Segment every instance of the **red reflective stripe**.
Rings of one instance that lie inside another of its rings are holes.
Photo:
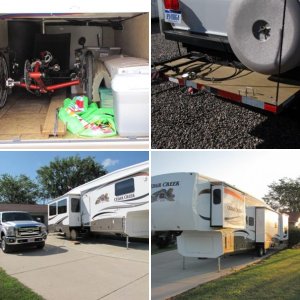
[[[270,104],[265,103],[264,105],[264,109],[271,112],[276,113],[278,109],[278,107]]]
[[[225,91],[221,90],[218,90],[218,96],[219,96],[232,100],[237,102],[241,102],[242,100],[242,96],[240,95]]]
[[[179,0],[164,0],[165,9],[178,10],[179,10]]]

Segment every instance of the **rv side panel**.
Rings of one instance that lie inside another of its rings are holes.
[[[245,228],[245,223],[246,211],[244,195],[240,192],[228,186],[224,185],[213,185],[212,188],[211,218],[211,227],[236,228]]]
[[[152,177],[152,192],[151,196],[152,210],[152,229],[155,231],[172,231],[191,230],[195,230],[195,219],[200,219],[197,209],[198,190],[197,183],[197,175],[194,173],[175,173],[171,174],[166,174]]]
[[[267,208],[260,207],[256,207],[256,243],[264,243],[265,250],[271,247],[274,243],[278,242],[280,236],[279,234],[278,213]]]

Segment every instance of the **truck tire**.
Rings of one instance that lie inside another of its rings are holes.
[[[241,62],[250,69],[263,74],[277,74],[279,70],[279,63],[281,43],[281,32],[283,19],[284,5],[284,0],[278,0],[274,1],[266,0],[232,0],[228,15],[227,30],[229,42],[234,53]],[[284,36],[282,54],[281,72],[285,72],[294,68],[300,64],[300,54],[299,50],[300,44],[300,37],[299,33],[300,21],[300,3],[296,0],[287,0]]]
[[[8,246],[5,240],[5,236],[2,236],[1,243],[1,247],[3,252],[6,253],[10,253],[11,251],[11,247],[9,244]]]
[[[43,249],[45,246],[45,242],[42,242],[38,243],[36,247],[38,248],[36,249]]]

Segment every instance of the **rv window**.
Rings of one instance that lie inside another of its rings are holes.
[[[254,226],[254,218],[253,217],[249,217],[249,226]]]
[[[118,196],[126,194],[133,193],[134,191],[134,179],[132,178],[116,183],[115,186],[115,196]]]
[[[217,205],[221,203],[221,189],[215,189],[213,192],[213,204]]]
[[[80,212],[80,199],[76,198],[72,198],[71,201],[71,212]]]
[[[67,211],[67,200],[65,199],[61,200],[58,202],[58,214],[66,213]]]
[[[54,204],[50,204],[49,209],[49,214],[50,216],[55,215],[57,214],[56,209],[56,204],[58,203],[52,203]]]

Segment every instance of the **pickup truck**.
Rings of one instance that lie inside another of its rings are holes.
[[[47,235],[46,226],[40,222],[34,221],[30,214],[25,212],[17,211],[4,211],[0,213],[0,221],[1,243],[1,248],[4,253],[8,253],[10,252],[19,245],[26,245],[35,246],[41,249],[45,246],[45,242]]]
[[[287,72],[300,65],[300,56],[299,52],[300,42],[299,28],[300,24],[300,0],[279,1],[261,0],[158,0],[159,13],[161,22],[161,27],[164,32],[166,39],[181,42],[188,51],[198,51],[210,55],[216,55],[228,59],[237,59],[251,70],[268,75]]]

